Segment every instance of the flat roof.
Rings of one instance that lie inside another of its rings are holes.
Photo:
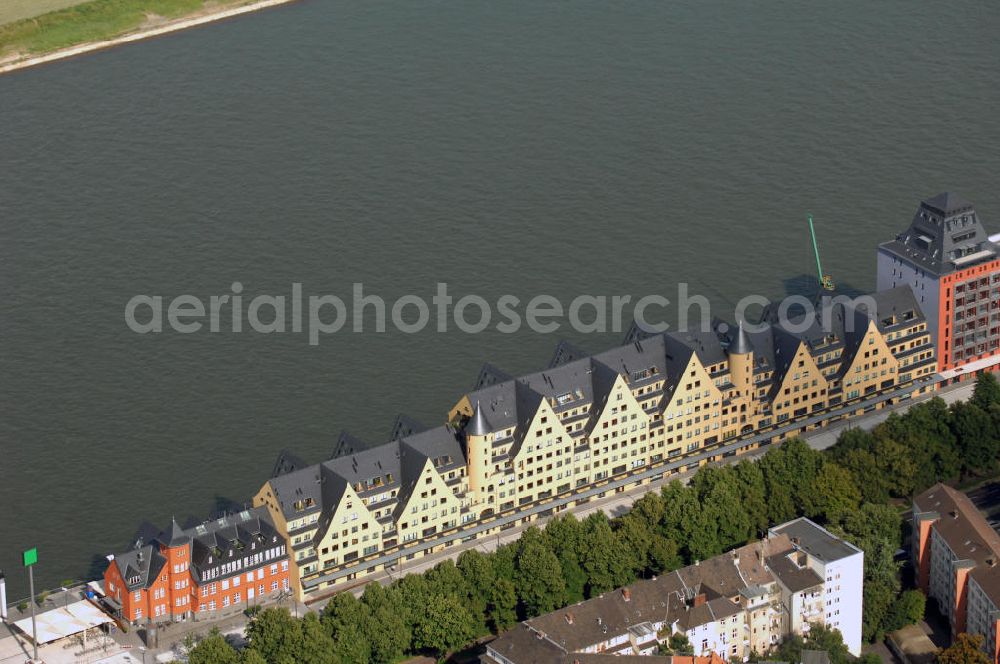
[[[825,529],[803,517],[772,528],[772,532],[787,535],[792,541],[795,546],[825,562],[833,562],[860,553],[860,549],[837,537]]]

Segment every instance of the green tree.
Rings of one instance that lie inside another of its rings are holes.
[[[807,639],[795,634],[785,639],[777,648],[774,658],[785,662],[801,662],[801,656],[802,650],[815,650],[826,651],[829,655],[831,664],[846,664],[852,660],[839,631],[830,629],[824,626],[815,624],[810,627]]]
[[[527,615],[532,617],[549,612],[562,605],[565,588],[565,583],[559,561],[544,540],[537,528],[532,527],[524,531],[518,542],[518,551],[515,558],[514,581],[515,588]]]
[[[892,439],[907,449],[916,463],[913,490],[919,492],[938,482],[957,478],[962,467],[952,428],[952,412],[941,398],[936,397],[928,401],[913,405],[903,416],[893,413],[872,432],[875,437]]]
[[[654,574],[658,574],[675,570],[679,568],[683,565],[677,545],[674,541],[667,538],[661,535],[654,535],[654,539],[651,543],[649,551],[649,571]]]
[[[469,594],[469,589],[463,576],[453,561],[449,559],[435,565],[431,570],[427,571],[424,575],[430,593],[437,593],[454,596],[460,598],[467,598]]]
[[[629,555],[634,568],[629,571],[630,580],[635,578],[638,573],[650,569],[650,553],[653,542],[657,535],[647,521],[639,515],[629,512],[614,520],[615,534]]]
[[[864,554],[862,636],[869,641],[881,638],[888,624],[889,613],[900,591],[900,566],[894,559],[895,552],[901,541],[901,520],[899,514],[889,505],[864,504],[857,512],[846,515],[841,528],[833,527],[832,530],[863,550]]]
[[[476,549],[470,549],[461,553],[457,560],[456,566],[463,578],[468,595],[468,604],[478,619],[482,619],[485,613],[487,600],[490,591],[495,584],[496,578],[490,557]]]
[[[251,619],[246,628],[246,635],[250,647],[257,651],[269,662],[276,663],[288,660],[295,661],[302,639],[302,633],[299,621],[293,619],[287,608],[282,608],[271,607],[259,612]]]
[[[467,607],[457,597],[435,594],[427,598],[424,613],[418,620],[414,630],[414,645],[419,649],[427,650],[441,656],[472,639],[475,631],[473,618]]]
[[[651,491],[640,497],[633,505],[631,513],[644,520],[651,529],[656,529],[662,520],[664,512],[664,504],[660,495]]]
[[[559,553],[557,557],[559,562],[564,584],[564,590],[562,604],[572,604],[586,599],[586,594],[588,575],[577,555],[576,551],[568,550]]]
[[[371,646],[371,661],[377,664],[386,664],[398,660],[405,652],[411,641],[411,636],[401,616],[387,605],[375,609],[372,615],[372,619],[366,632],[367,639]]]
[[[245,648],[240,654],[240,664],[267,664],[267,660],[256,650],[252,648]]]
[[[833,462],[828,461],[823,463],[815,478],[812,489],[811,512],[807,515],[825,522],[835,522],[845,515],[855,513],[861,500],[861,494],[848,471]]]
[[[489,626],[496,634],[513,625],[517,620],[517,595],[514,585],[509,579],[499,578],[489,592],[488,608],[487,610]]]
[[[760,461],[768,494],[768,518],[771,523],[780,523],[793,518],[803,511],[807,513],[815,509],[812,504],[816,498],[812,493],[812,487],[823,459],[822,455],[809,447],[805,442],[797,437],[784,442],[779,448],[768,451]]]
[[[986,411],[971,403],[957,402],[952,407],[954,429],[965,472],[969,474],[979,474],[990,471],[995,467],[998,450],[998,442],[994,432],[993,421]]]
[[[893,439],[885,437],[874,438],[873,453],[877,463],[877,467],[883,478],[883,482],[892,496],[903,498],[908,498],[913,494],[914,490],[917,467],[911,451]],[[858,485],[864,496],[864,486]],[[872,499],[866,499],[870,502],[877,502]],[[884,498],[879,502],[887,502]]]
[[[592,596],[611,590],[634,580],[636,561],[622,540],[612,530],[607,518],[603,512],[596,512],[584,521],[586,531],[585,540],[585,552],[582,562],[588,578],[588,595]]]
[[[952,645],[938,653],[936,658],[937,664],[988,664],[992,660],[981,650],[984,639],[982,635],[964,633],[960,633],[953,641]]]
[[[725,467],[716,472],[714,481],[701,498],[703,518],[708,521],[714,521],[717,525],[718,548],[723,551],[745,543],[755,534],[753,525],[742,496],[742,488],[734,469]]]
[[[424,599],[429,593],[429,587],[423,576],[416,574],[408,574],[394,584],[390,592],[394,596],[407,629],[411,633],[421,612],[423,611]]]
[[[923,620],[926,607],[926,598],[920,590],[908,590],[903,592],[895,602],[888,617],[886,631],[893,631]]]
[[[188,658],[189,664],[239,664],[239,654],[234,649],[215,628],[210,635],[199,641],[189,653]]]
[[[977,377],[973,395],[970,402],[984,411],[989,412],[991,406],[1000,404],[1000,383],[992,372],[987,371],[982,373]]]
[[[585,590],[587,582],[587,575],[582,566],[581,557],[584,550],[583,540],[585,536],[584,526],[571,513],[556,518],[549,522],[544,531],[545,539],[549,547],[556,555],[559,561],[565,586],[565,590],[562,603],[566,604],[578,602],[585,599]]]
[[[671,635],[668,641],[670,651],[674,654],[681,655],[694,655],[694,649],[687,636],[683,633],[678,632]]]
[[[812,625],[805,641],[805,649],[824,651],[828,653],[831,664],[846,664],[853,660],[843,640],[841,633],[837,630],[820,625]]]
[[[366,603],[357,599],[352,593],[344,592],[336,594],[325,606],[320,620],[326,632],[331,638],[329,649],[342,661],[357,661],[366,662],[371,659],[372,647],[367,635],[379,629],[372,623],[370,607]]]
[[[751,537],[762,537],[769,525],[768,520],[768,500],[766,483],[762,469],[756,461],[744,460],[734,466],[734,472],[740,484],[740,492],[745,511],[748,516]]]
[[[710,516],[705,514],[695,489],[683,486],[678,480],[674,480],[662,489],[662,498],[664,505],[664,515],[661,524],[661,532],[668,538],[683,545],[683,557],[688,563],[709,558],[721,552],[721,546],[718,533],[718,524]]]
[[[336,664],[340,660],[334,653],[334,642],[315,612],[310,611],[300,620],[301,639],[297,653],[297,661],[312,664]],[[364,653],[364,659],[354,660],[352,661],[368,661],[367,653]]]

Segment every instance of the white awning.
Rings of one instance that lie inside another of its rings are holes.
[[[69,605],[36,615],[37,631],[37,641],[39,645],[47,643],[76,634],[100,625],[113,622],[110,617],[88,601],[82,600]],[[32,633],[32,619],[28,617],[14,623],[17,628],[31,639]]]
[[[990,249],[985,249],[980,251],[957,258],[952,261],[956,266],[960,266],[984,259],[993,257],[996,253]]]
[[[986,368],[990,368],[1000,363],[1000,354],[990,356],[977,360],[961,366],[957,368],[941,372],[940,375],[946,379],[950,379],[957,376],[975,372]]]

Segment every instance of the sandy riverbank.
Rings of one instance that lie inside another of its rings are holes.
[[[152,27],[143,28],[112,39],[86,43],[35,56],[24,56],[0,62],[0,74],[3,74],[96,51],[150,38],[257,11],[271,7],[291,3],[297,0],[259,0],[248,4],[205,11],[191,16],[171,20]]]

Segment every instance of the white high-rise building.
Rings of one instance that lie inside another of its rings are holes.
[[[797,552],[805,554],[802,565],[814,571],[822,581],[822,591],[823,623],[827,628],[839,630],[848,649],[854,656],[860,656],[862,643],[863,572],[864,556],[863,551],[805,518],[800,518],[770,529],[771,535],[786,535],[791,541]],[[817,622],[810,615],[807,622]]]

